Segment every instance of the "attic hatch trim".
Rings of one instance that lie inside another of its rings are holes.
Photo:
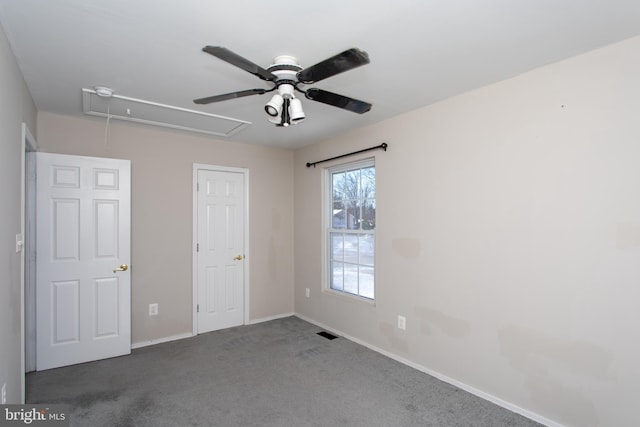
[[[115,94],[108,98],[99,96],[96,91],[92,89],[82,88],[83,106],[83,112],[88,115],[122,120],[150,125],[226,137],[232,136],[252,124],[251,122],[214,114],[138,99]],[[175,111],[182,113],[184,117],[191,116],[192,119],[207,118],[214,120],[210,123],[217,123],[225,126],[218,129],[185,125],[135,116],[135,105],[168,110]],[[128,115],[123,114],[115,109],[112,111],[106,108],[111,105],[113,99],[123,102],[124,106],[130,104],[130,108],[126,108],[126,111],[132,111],[132,114]],[[100,104],[106,105],[103,110],[97,109]]]

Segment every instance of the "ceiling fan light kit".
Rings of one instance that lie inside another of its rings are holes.
[[[305,114],[302,108],[302,104],[300,100],[296,98],[290,100],[289,112],[292,123],[296,124],[299,123],[305,119]]]
[[[284,100],[283,96],[279,94],[275,94],[271,99],[265,106],[265,110],[268,115],[273,117],[280,116]]]
[[[275,58],[274,63],[265,69],[223,47],[213,46],[204,46],[204,51],[228,63],[244,70],[274,85],[271,89],[258,88],[207,97],[194,100],[195,104],[206,104],[275,91],[277,91],[264,106],[268,121],[280,127],[284,127],[302,122],[306,117],[300,99],[295,96],[296,91],[302,93],[308,99],[361,114],[369,111],[373,105],[366,102],[316,88],[302,89],[299,85],[312,84],[324,79],[369,63],[368,53],[356,48],[352,48],[305,69],[298,64],[297,58],[289,55],[282,55]]]

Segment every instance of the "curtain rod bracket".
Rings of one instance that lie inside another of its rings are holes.
[[[312,166],[315,168],[317,164],[349,156],[377,149],[383,149],[386,153],[388,146],[387,142],[380,145],[345,154],[343,155],[337,156],[319,161],[313,162],[307,162],[306,165],[308,168]]]

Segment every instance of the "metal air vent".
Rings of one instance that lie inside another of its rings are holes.
[[[106,117],[157,126],[228,137],[249,126],[251,122],[241,120],[147,101],[113,94],[109,97],[99,96],[95,90],[82,88],[83,102],[83,112],[90,115]]]

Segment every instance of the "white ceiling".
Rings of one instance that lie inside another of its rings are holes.
[[[627,0],[327,0],[312,3],[301,0],[281,0],[274,2],[253,0],[0,0],[0,19],[39,110],[74,115],[82,114],[81,89],[98,85],[112,87],[119,95],[246,120],[254,123],[228,140],[291,148],[299,147],[504,79],[553,62],[640,34],[640,0]],[[370,64],[310,85],[373,103],[372,111],[361,115],[302,98],[307,119],[300,125],[280,129],[267,122],[263,107],[270,95],[259,95],[202,106],[193,104],[192,99],[246,89],[270,87],[263,81],[200,50],[206,45],[223,46],[265,68],[280,54],[294,55],[305,68],[348,48],[357,47],[370,53]]]

